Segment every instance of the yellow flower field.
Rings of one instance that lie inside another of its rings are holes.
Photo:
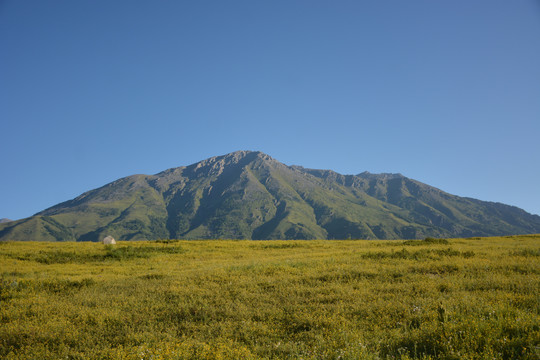
[[[5,359],[540,359],[540,234],[497,238],[433,239],[406,241],[173,241],[124,242],[111,246],[93,243],[0,242],[0,358]]]

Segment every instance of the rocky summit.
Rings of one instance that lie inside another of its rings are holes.
[[[300,166],[288,166],[261,152],[239,151],[227,155],[214,157],[188,166],[169,169],[155,175],[134,175],[123,178],[40,212],[29,218],[0,224],[0,240],[77,241],[98,241],[110,234],[117,240],[190,239],[407,239],[430,237],[466,237],[540,233],[540,216],[530,214],[519,208],[502,204],[455,196],[399,174],[373,174],[366,172],[355,175],[342,175],[330,170],[307,169]]]

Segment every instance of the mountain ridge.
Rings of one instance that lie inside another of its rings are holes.
[[[41,211],[31,217],[0,225],[0,240],[97,241],[108,234],[120,240],[175,238],[185,239],[214,238],[249,239],[394,239],[401,238],[490,236],[540,232],[540,217],[513,206],[456,196],[399,174],[374,174],[363,172],[356,175],[343,175],[331,170],[308,169],[297,165],[288,166],[259,151],[239,151],[212,157],[190,165],[167,169],[153,175],[138,174],[122,178]]]

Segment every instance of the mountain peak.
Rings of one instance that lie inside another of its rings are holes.
[[[274,160],[270,156],[260,151],[244,150],[239,150],[224,155],[211,158],[211,159],[218,158],[222,158],[231,159],[235,161],[239,161],[238,160],[247,158],[252,159],[259,158],[265,160]]]
[[[540,233],[540,216],[532,215],[514,207],[455,196],[403,176],[391,173],[375,174],[364,172],[357,175],[343,175],[331,170],[306,169],[300,166],[288,166],[259,151],[242,150],[203,160],[194,164],[170,169],[154,175],[139,175],[126,177],[85,193],[75,199],[56,205],[29,218],[0,224],[0,240],[96,241],[107,234],[121,240],[177,238],[186,239],[347,239],[393,239],[433,237],[461,237]]]
[[[235,151],[227,154],[212,157],[191,165],[192,166],[196,166],[199,164],[206,164],[219,162],[230,163],[238,163],[244,161],[249,161],[257,159],[257,158],[265,160],[274,160],[270,156],[266,154],[259,151],[244,150]]]
[[[273,159],[268,155],[258,151],[253,151],[241,150],[226,154],[209,158],[188,166],[186,169],[189,171],[199,172],[209,171],[215,175],[216,173],[221,174],[226,167],[244,166],[257,160],[269,161]]]

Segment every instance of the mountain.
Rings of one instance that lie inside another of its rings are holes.
[[[11,222],[12,220],[5,218],[1,218],[0,220],[0,224],[3,223]]]
[[[123,240],[159,239],[166,238],[191,239],[396,239],[400,238],[493,236],[515,234],[540,233],[540,216],[530,214],[516,207],[452,195],[399,174],[373,174],[366,172],[355,175],[342,175],[330,170],[307,169],[299,166],[287,166],[261,152],[240,151],[208,159],[186,167],[173,168],[154,175],[135,175],[122,178],[97,189],[89,191],[72,200],[61,203],[28,218],[0,225],[0,240],[91,241],[97,241],[107,235]]]

